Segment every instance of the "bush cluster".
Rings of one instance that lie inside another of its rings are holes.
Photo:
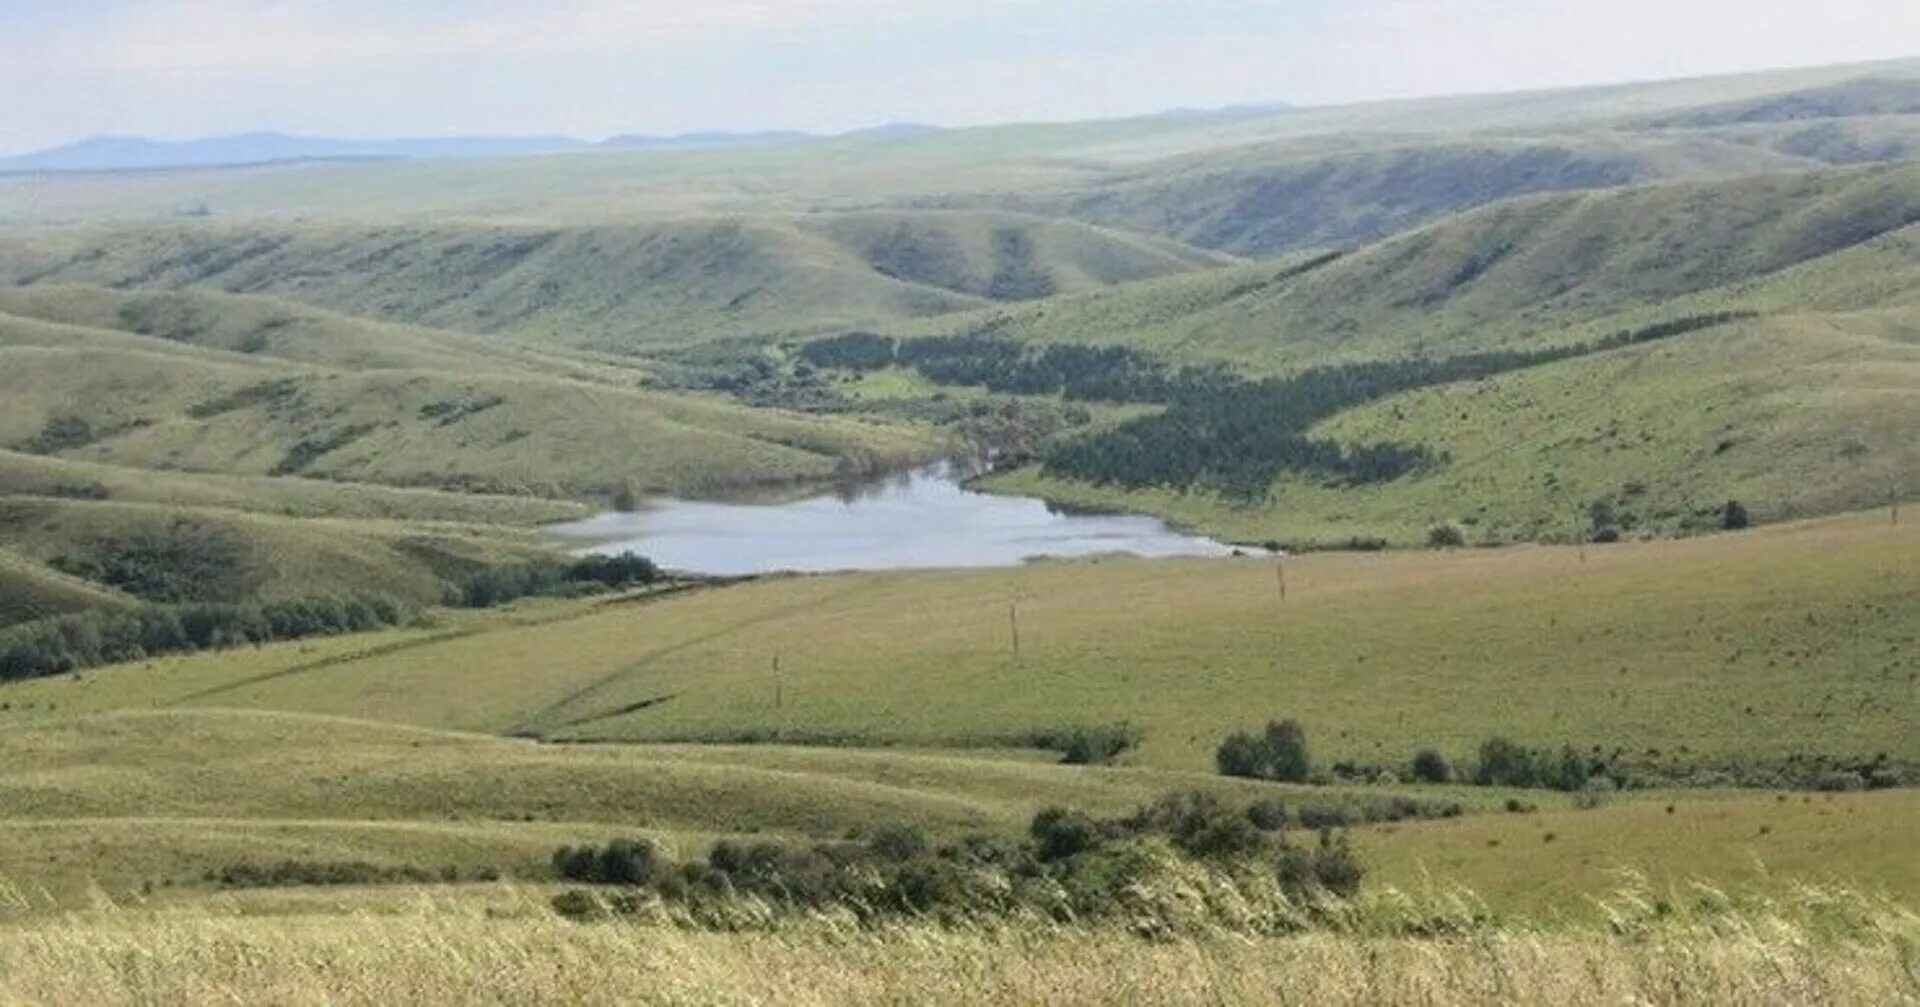
[[[1143,739],[1143,731],[1129,723],[1122,722],[1111,725],[1090,727],[1076,727],[1060,731],[1042,731],[1033,733],[1027,740],[1031,747],[1059,751],[1064,763],[1078,765],[1097,765],[1110,763],[1119,756],[1137,747]]]
[[[556,875],[570,881],[641,891],[609,898],[576,891],[561,895],[553,904],[560,913],[575,917],[638,909],[641,895],[697,908],[747,895],[787,909],[844,909],[865,920],[892,916],[1001,915],[1026,910],[1072,919],[1116,913],[1156,866],[1183,861],[1272,878],[1284,893],[1303,902],[1324,896],[1349,897],[1359,890],[1365,871],[1345,839],[1327,831],[1312,845],[1296,845],[1253,824],[1251,813],[1201,793],[1169,794],[1127,817],[1103,820],[1058,807],[1036,814],[1023,841],[978,835],[938,845],[915,826],[878,828],[863,839],[803,845],[771,841],[715,843],[705,860],[676,863],[645,839],[560,848],[551,860]]]
[[[319,596],[253,604],[145,605],[128,612],[86,611],[41,619],[0,630],[0,681],[36,677],[166,654],[366,630],[399,624],[412,616],[408,608],[392,598],[372,593],[340,596]]]
[[[546,560],[487,568],[468,578],[451,600],[464,607],[485,608],[532,596],[567,596],[594,590],[616,589],[653,583],[661,578],[662,572],[651,559],[628,552],[613,556],[587,556],[570,561]]]
[[[1229,736],[1216,750],[1215,759],[1218,770],[1222,775],[1293,782],[1307,782],[1313,769],[1303,727],[1295,720],[1270,721],[1260,735],[1238,732]]]
[[[1583,752],[1565,744],[1557,748],[1527,746],[1503,737],[1493,737],[1480,744],[1475,761],[1457,768],[1435,748],[1421,749],[1410,763],[1411,779],[1425,783],[1469,782],[1488,786],[1557,790],[1579,795],[1577,803],[1591,804],[1603,801],[1608,792],[1621,789],[1722,788],[1826,790],[1837,791],[1902,787],[1920,778],[1912,766],[1899,764],[1884,753],[1868,759],[1794,755],[1777,762],[1752,761],[1722,764],[1687,762],[1684,745],[1676,754],[1648,748],[1643,754],[1595,747]],[[1335,772],[1350,778],[1365,775],[1357,767],[1337,766]]]
[[[1595,774],[1595,769],[1588,760],[1570,746],[1563,746],[1557,753],[1547,749],[1524,746],[1503,737],[1495,737],[1482,742],[1472,780],[1481,785],[1578,791],[1585,787]]]

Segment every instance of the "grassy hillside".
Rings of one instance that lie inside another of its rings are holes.
[[[441,370],[338,370],[239,352],[206,349],[175,339],[0,315],[0,384],[10,407],[0,415],[0,445],[27,453],[129,467],[262,476],[306,475],[356,482],[550,496],[605,494],[627,484],[643,491],[680,493],[818,478],[929,454],[937,442],[925,433],[868,422],[754,410],[712,399],[642,390],[634,374],[582,361],[579,377],[554,373],[559,365],[542,357],[510,371],[505,356]],[[33,307],[79,302],[84,312],[100,310],[99,299],[58,291]],[[329,356],[345,344],[323,339]]]
[[[1115,343],[1182,355],[1229,359],[1259,371],[1418,353],[1442,355],[1513,346],[1562,342],[1660,312],[1672,299],[1761,277],[1838,252],[1920,222],[1920,166],[1899,166],[1638,187],[1622,191],[1537,197],[1503,202],[1303,270],[1297,261],[1251,264],[1214,274],[1130,286],[1122,290],[994,311],[970,324],[1023,340]]]
[[[215,710],[16,718],[5,734],[0,790],[7,798],[0,834],[22,840],[0,844],[0,879],[33,878],[68,897],[92,879],[122,892],[147,882],[198,885],[201,872],[250,859],[342,857],[392,863],[454,863],[535,872],[559,844],[614,835],[650,835],[693,857],[716,835],[837,836],[881,822],[916,822],[940,834],[1017,831],[1047,803],[1069,803],[1111,815],[1126,812],[1171,788],[1194,785],[1243,801],[1263,793],[1305,794],[1297,788],[1143,769],[1087,769],[1005,758],[934,753],[655,746],[557,746],[324,717]],[[1494,807],[1498,794],[1465,794],[1478,810]],[[1359,794],[1332,790],[1327,801]]]
[[[37,286],[0,288],[0,315],[147,337],[183,345],[349,370],[431,370],[471,372],[535,373],[586,380],[631,380],[636,372],[630,361],[619,366],[587,356],[551,354],[448,331],[381,323],[260,296],[224,294],[202,290],[172,291],[114,290],[96,286],[47,284]],[[127,344],[153,350],[153,342],[132,341]]]
[[[1664,128],[1874,116],[1920,114],[1920,79],[1910,76],[1872,75],[1846,81],[1711,106],[1699,109],[1651,117],[1648,124]]]
[[[527,496],[503,496],[400,488],[319,480],[148,470],[0,450],[0,495],[114,501],[253,511],[284,516],[468,522],[481,524],[536,525],[585,516],[589,510],[585,504]]]
[[[986,485],[1084,505],[1145,510],[1238,540],[1333,545],[1360,536],[1414,544],[1438,521],[1464,524],[1485,542],[1584,538],[1594,527],[1589,508],[1604,500],[1631,514],[1628,534],[1671,534],[1705,526],[1728,500],[1741,500],[1765,521],[1858,508],[1912,495],[1920,463],[1907,432],[1920,418],[1912,310],[1920,300],[1920,176],[1912,165],[1757,177],[1507,201],[1347,255],[1294,257],[951,320],[916,331],[975,332],[1028,343],[1119,344],[1175,362],[1214,361],[1251,374],[1296,373],[1338,363],[1566,347],[1677,320],[1722,316],[1719,323],[1653,341],[1454,384],[1385,396],[1319,423],[1312,435],[1337,443],[1419,445],[1434,461],[1390,481],[1348,485],[1313,473],[1286,475],[1251,499],[1225,498],[1199,487],[1127,488],[1071,482],[1034,470],[991,478]]]
[[[0,547],[17,556],[89,576],[96,570],[125,570],[130,583],[109,585],[147,593],[154,601],[244,602],[363,591],[382,593],[420,604],[438,604],[452,586],[486,565],[546,555],[547,547],[532,537],[473,526],[390,524],[270,517],[223,510],[169,507],[150,504],[0,497]]]
[[[97,585],[63,573],[4,549],[0,549],[0,628],[26,621],[77,611],[122,609],[131,604],[130,599]]]
[[[1590,134],[1437,141],[1394,137],[1312,145],[1292,141],[1190,155],[1123,170],[1093,186],[1057,194],[1014,196],[1016,204],[1119,228],[1174,237],[1194,245],[1246,255],[1271,255],[1299,249],[1348,247],[1383,239],[1454,213],[1516,196],[1568,190],[1605,189],[1664,179],[1724,176],[1808,167],[1807,160],[1763,144],[1718,137],[1649,137],[1600,131]]]
[[[0,245],[0,277],[16,283],[73,283],[268,294],[362,316],[554,343],[625,349],[668,346],[724,335],[767,335],[873,325],[1205,268],[1218,260],[1177,244],[1032,217],[990,213],[895,213],[789,217],[690,218],[589,227],[441,223],[380,228],[278,224],[181,226],[135,230],[60,232]],[[260,329],[243,319],[226,323],[253,336]]]
[[[1913,521],[1892,527],[1884,513],[1681,542],[1419,554],[1305,556],[1287,562],[1287,601],[1280,603],[1269,561],[1048,563],[1017,570],[782,579],[525,626],[387,648],[304,671],[298,650],[268,647],[255,657],[189,658],[89,674],[88,683],[32,682],[7,689],[14,702],[69,711],[181,704],[311,711],[475,730],[631,740],[803,740],[930,745],[1001,745],[1025,742],[1033,733],[1129,720],[1144,730],[1143,764],[1200,771],[1223,735],[1285,714],[1303,719],[1322,758],[1398,765],[1426,744],[1465,759],[1484,738],[1501,732],[1534,744],[1620,749],[1647,764],[1780,763],[1795,755],[1920,759],[1911,730],[1914,614],[1905,577],[1920,544]],[[1022,653],[1009,654],[1008,605],[1017,606]]]
[[[1630,537],[1684,533],[1717,526],[1726,501],[1741,500],[1758,522],[1777,521],[1912,498],[1920,488],[1920,452],[1911,433],[1920,422],[1920,332],[1908,307],[1847,314],[1786,314],[1730,323],[1648,345],[1384,398],[1319,424],[1315,434],[1349,444],[1389,441],[1425,445],[1445,460],[1390,482],[1348,487],[1302,474],[1283,476],[1263,499],[1247,503],[1200,491],[1134,490],[1064,481],[1033,470],[990,478],[986,485],[1090,506],[1139,508],[1240,540],[1336,546],[1356,535],[1418,545],[1435,524],[1454,523],[1474,542],[1581,541],[1606,523]],[[1828,274],[1826,266],[1795,279],[1792,287]],[[1617,515],[1595,522],[1597,502]]]

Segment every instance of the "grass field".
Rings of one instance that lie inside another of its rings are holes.
[[[638,606],[583,607],[574,616],[389,650],[304,673],[279,673],[303,663],[298,647],[268,647],[252,658],[186,658],[92,673],[83,684],[58,679],[11,686],[14,701],[77,711],[190,703],[332,713],[457,729],[625,740],[822,740],[919,745],[1004,745],[1037,731],[1129,721],[1144,729],[1143,764],[1201,770],[1224,734],[1285,714],[1303,719],[1324,758],[1398,764],[1427,744],[1464,759],[1487,736],[1504,732],[1528,743],[1663,752],[1661,760],[1782,760],[1793,754],[1920,759],[1913,723],[1916,618],[1911,581],[1920,534],[1883,512],[1680,542],[1415,554],[1305,556],[1286,562],[1287,601],[1279,602],[1273,563],[1254,560],[1042,564],[1012,571],[936,572],[777,579]],[[1017,606],[1022,652],[1009,653],[1009,605]]]
[[[1012,832],[1048,803],[1118,815],[1168,790],[1203,787],[1241,801],[1264,793],[1307,804],[1413,791],[1466,802],[1467,818],[1362,828],[1359,842],[1377,885],[1430,893],[1465,883],[1496,913],[1585,920],[1630,871],[1660,891],[1711,878],[1749,893],[1836,881],[1915,899],[1920,881],[1893,837],[1917,812],[1912,791],[1819,795],[1707,790],[1625,792],[1598,810],[1579,810],[1566,794],[1405,786],[1288,787],[1213,777],[1209,752],[1223,734],[1283,714],[1303,719],[1318,758],[1398,763],[1426,744],[1465,760],[1484,737],[1501,732],[1531,744],[1620,747],[1652,764],[1774,763],[1797,754],[1914,759],[1915,608],[1908,582],[1920,536],[1876,513],[1687,541],[1576,550],[1537,547],[1447,554],[1318,555],[1289,560],[1283,605],[1271,561],[1046,563],[1017,570],[778,579],[646,601],[540,602],[376,633],[164,659],[0,687],[0,828],[13,833],[0,872],[37,892],[31,906],[70,906],[97,885],[124,898],[150,884],[195,902],[206,870],[280,858],[535,871],[555,842],[645,833],[689,853],[718,835],[834,836],[888,821],[912,821],[941,832]],[[1125,719],[1144,729],[1144,746],[1115,769],[1066,766],[1022,746],[1028,732]],[[629,743],[545,745],[499,735],[526,730]],[[1007,650],[1007,604],[1017,604],[1023,639],[1018,663]],[[834,747],[710,744],[726,738],[834,742]],[[1510,795],[1540,805],[1533,815],[1499,810]]]
[[[1908,900],[1920,898],[1920,874],[1889,838],[1920,810],[1913,791],[1807,796],[1744,792],[1635,793],[1595,810],[1577,810],[1565,794],[1525,794],[1543,810],[1521,816],[1499,810],[1513,791],[1464,787],[1299,787],[1156,769],[1067,767],[1020,754],[741,746],[553,745],[307,715],[216,711],[39,716],[9,726],[3,748],[0,874],[16,892],[0,917],[75,908],[100,894],[119,902],[162,895],[170,902],[201,904],[210,894],[205,874],[242,863],[363,861],[395,867],[498,869],[512,876],[539,878],[554,847],[571,842],[647,835],[682,857],[699,857],[715,837],[744,835],[831,838],[889,823],[914,823],[941,835],[1017,832],[1042,806],[1067,805],[1110,816],[1125,813],[1170,790],[1200,788],[1241,803],[1258,797],[1340,804],[1401,792],[1461,800],[1469,813],[1458,819],[1357,829],[1374,889],[1439,899],[1462,885],[1501,918],[1591,923],[1599,900],[1637,876],[1650,893],[1681,892],[1694,881],[1712,880],[1747,893],[1780,893],[1797,884],[1846,884]]]
[[[265,918],[232,911],[98,913],[22,929],[0,929],[0,996],[21,1002],[153,1003],[267,998],[286,1004],[384,1004],[398,1002],[649,1004],[885,1004],[962,1001],[989,1004],[1501,1002],[1519,1004],[1596,1005],[1629,1002],[1798,1003],[1900,1003],[1915,997],[1912,914],[1840,892],[1809,892],[1790,902],[1735,908],[1617,934],[1483,927],[1459,936],[1430,939],[1335,933],[1259,940],[1207,933],[1152,944],[1120,931],[1076,932],[1034,923],[969,930],[912,926],[862,932],[831,921],[772,933],[699,934],[643,925],[579,926],[541,915],[526,894],[508,891],[483,899],[416,898],[378,915]],[[1845,902],[1854,905],[1841,925],[1826,918]]]

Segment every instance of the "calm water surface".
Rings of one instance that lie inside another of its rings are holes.
[[[1148,557],[1229,555],[1232,549],[1211,540],[1183,534],[1151,516],[1068,514],[1038,499],[985,494],[962,488],[952,465],[939,465],[857,488],[788,502],[761,504],[720,503],[659,499],[636,513],[607,513],[552,529],[580,542],[580,552],[638,552],[671,569],[721,575],[792,571],[811,572],[915,568],[1012,566],[1032,558],[1125,553]]]

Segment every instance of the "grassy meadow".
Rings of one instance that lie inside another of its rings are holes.
[[[1046,562],[1015,570],[778,578],[636,605],[587,604],[529,626],[487,624],[456,638],[390,648],[300,674],[305,644],[267,646],[255,654],[176,658],[10,687],[14,704],[82,711],[195,704],[318,712],[451,729],[621,741],[788,741],[935,746],[1015,745],[1036,732],[1129,721],[1144,730],[1142,764],[1204,771],[1221,736],[1283,714],[1302,718],[1326,759],[1399,764],[1429,744],[1464,760],[1485,737],[1502,732],[1531,743],[1661,753],[1648,759],[1779,760],[1797,754],[1920,759],[1912,729],[1915,619],[1910,573],[1920,556],[1920,531],[1884,511],[1677,542],[1416,553],[1316,554],[1286,560],[1283,603],[1273,560]],[[1019,622],[1021,652],[1011,654],[1009,606]]]
[[[262,917],[239,907],[196,913],[106,911],[25,929],[0,928],[0,971],[9,1001],[121,1004],[267,998],[286,1004],[376,1004],[430,1001],[464,1002],[888,1004],[961,1000],[986,1004],[1483,1002],[1572,1005],[1681,1001],[1727,1003],[1900,1003],[1915,996],[1912,912],[1842,891],[1812,890],[1778,903],[1734,906],[1614,933],[1483,927],[1438,940],[1341,932],[1262,941],[1209,933],[1150,943],[1124,932],[1085,932],[1034,923],[966,929],[921,926],[864,931],[831,919],[786,931],[715,934],[636,925],[580,926],[553,918],[525,893],[508,890],[473,899],[420,896],[371,914]]]
[[[2,828],[23,837],[0,862],[0,875],[39,888],[32,906],[69,906],[95,888],[122,897],[153,887],[197,903],[208,872],[238,862],[353,859],[535,875],[556,843],[645,834],[684,854],[727,834],[827,838],[897,820],[945,834],[1013,832],[1050,803],[1118,815],[1172,789],[1204,788],[1229,799],[1342,804],[1402,793],[1463,802],[1464,817],[1356,829],[1376,884],[1426,893],[1462,883],[1503,918],[1586,920],[1629,871],[1663,890],[1707,878],[1747,891],[1782,891],[1797,883],[1848,884],[1912,899],[1920,880],[1891,837],[1920,811],[1910,790],[1831,794],[1703,789],[1626,791],[1596,809],[1554,792],[1383,784],[1304,787],[1214,777],[1210,752],[1224,734],[1282,715],[1303,720],[1317,759],[1403,766],[1416,748],[1433,745],[1461,763],[1495,733],[1535,745],[1619,750],[1647,766],[1781,765],[1798,756],[1914,760],[1914,529],[1879,512],[1676,542],[1421,553],[1311,555],[1287,560],[1284,603],[1272,560],[1044,562],[1015,570],[792,577],[635,600],[541,601],[366,634],[166,658],[0,687]],[[1069,766],[1034,748],[1033,734],[1123,720],[1143,730],[1141,747],[1110,767]],[[1020,619],[1021,654],[1010,653],[1008,605]],[[1539,809],[1524,815],[1503,810],[1510,797]]]

